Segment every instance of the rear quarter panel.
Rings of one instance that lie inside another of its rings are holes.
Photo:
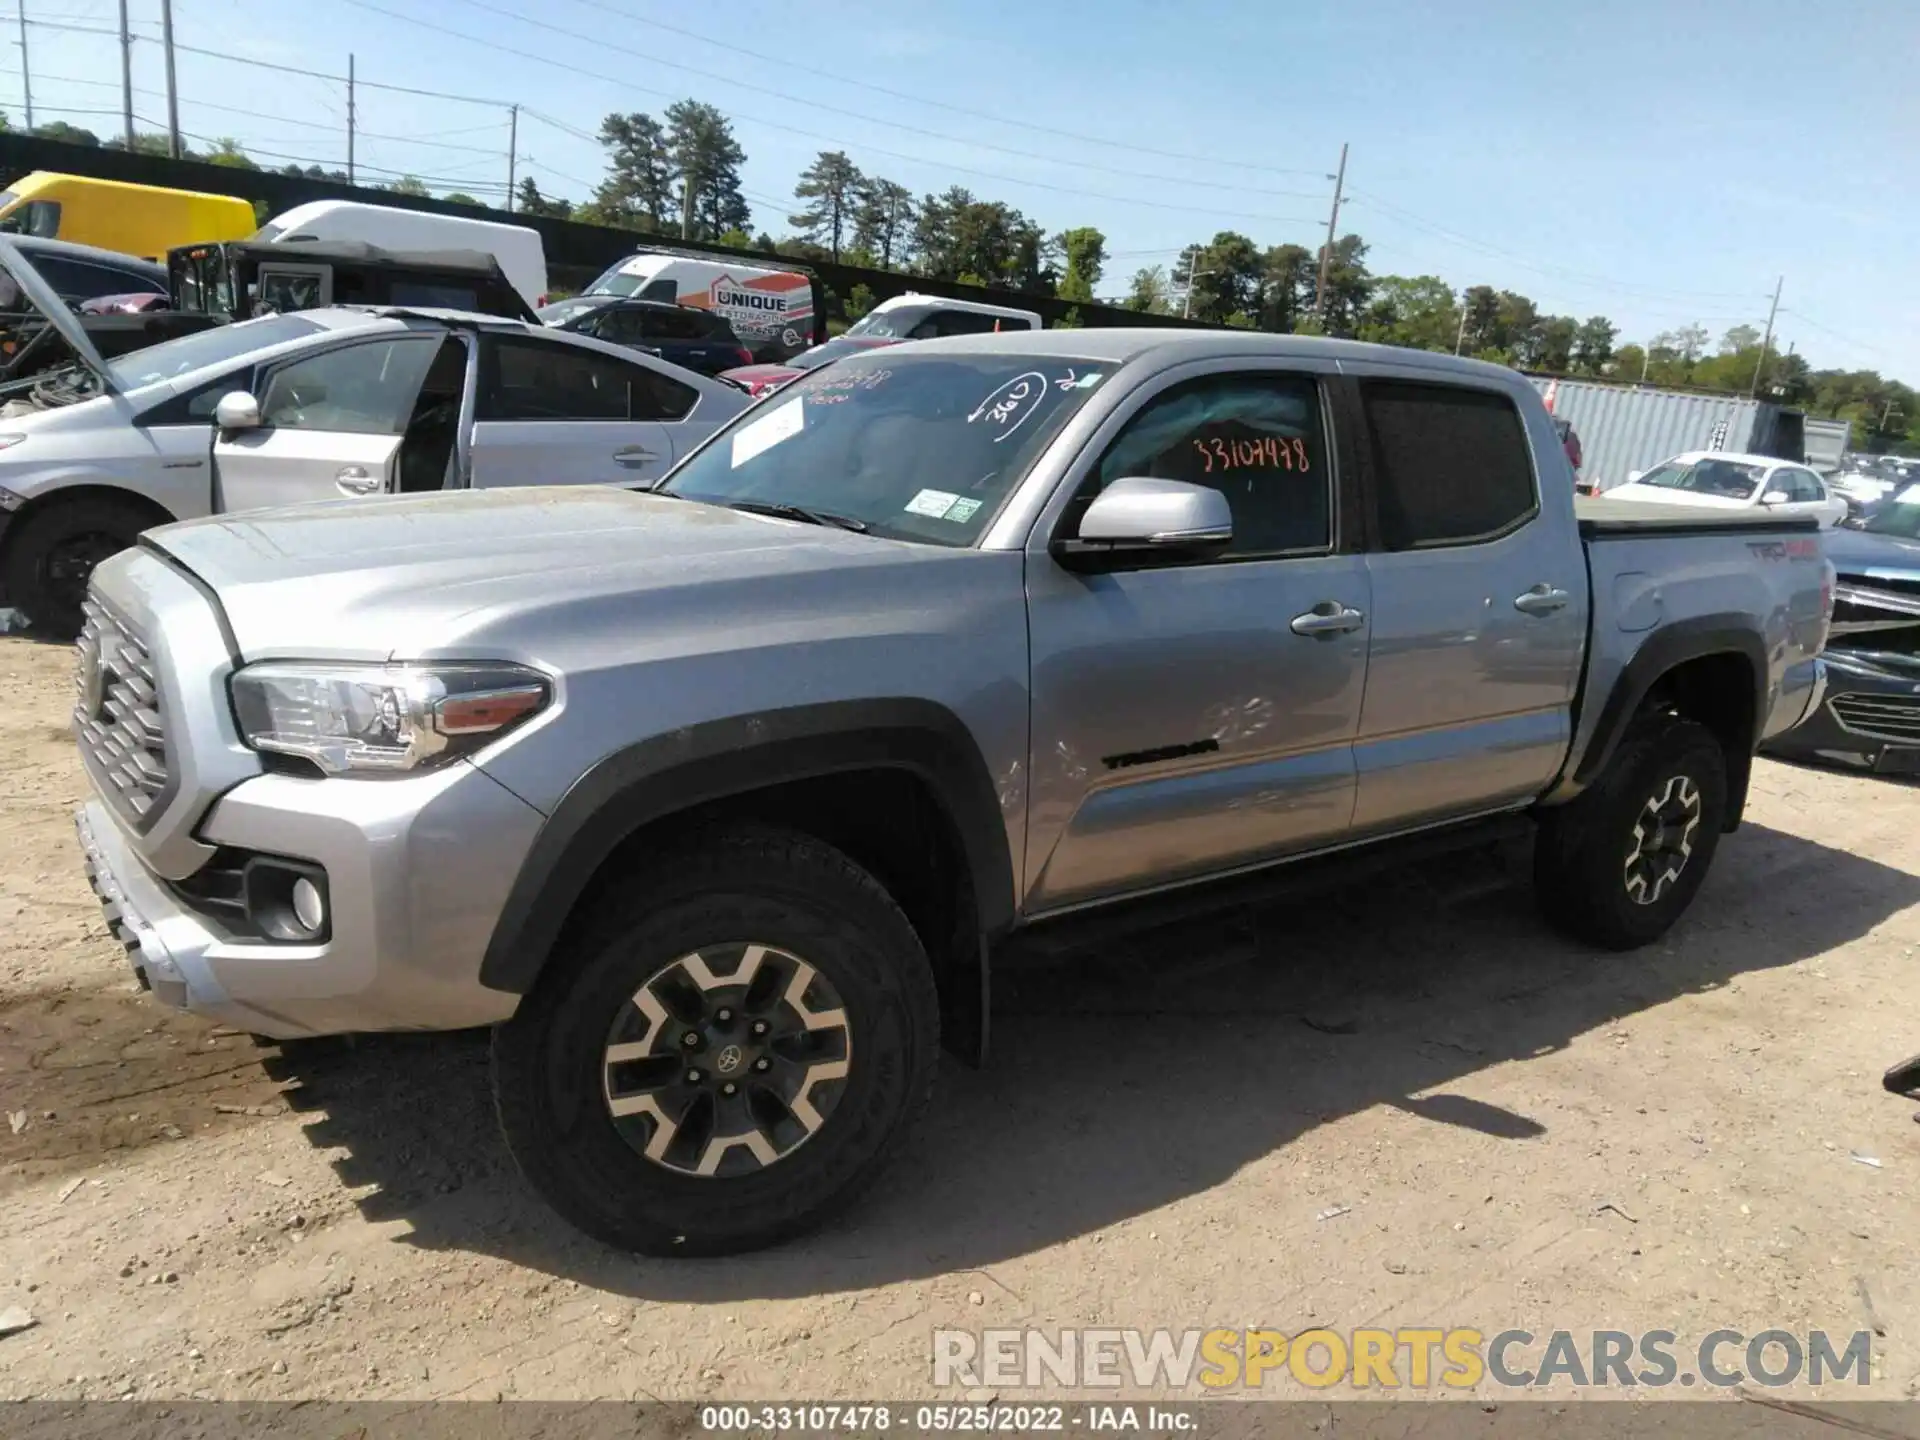
[[[1586,549],[1593,603],[1592,635],[1571,753],[1560,785],[1549,799],[1569,799],[1580,788],[1569,780],[1599,738],[1603,711],[1643,648],[1664,634],[1687,629],[1703,635],[1747,631],[1757,634],[1766,667],[1760,688],[1761,722],[1756,740],[1788,728],[1800,719],[1814,684],[1815,660],[1824,645],[1828,623],[1824,596],[1834,574],[1817,532],[1737,525],[1588,536]]]

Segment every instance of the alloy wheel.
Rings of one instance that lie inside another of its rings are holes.
[[[1701,818],[1701,794],[1690,778],[1683,774],[1667,778],[1663,787],[1647,800],[1634,825],[1624,868],[1624,881],[1627,892],[1637,905],[1653,905],[1680,877],[1692,855],[1693,838]]]

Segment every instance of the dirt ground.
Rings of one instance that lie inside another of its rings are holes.
[[[0,1397],[882,1398],[930,1394],[930,1331],[939,1326],[1471,1326],[1484,1330],[1673,1329],[1685,1345],[1713,1330],[1877,1330],[1870,1398],[1920,1394],[1920,1272],[1913,1225],[1920,1143],[1913,1106],[1881,1091],[1881,1070],[1920,1047],[1920,789],[1761,763],[1747,826],[1726,842],[1698,906],[1665,945],[1629,958],[1587,953],[1544,932],[1525,892],[1421,872],[1250,926],[1228,923],[998,980],[993,1063],[980,1073],[949,1065],[928,1121],[874,1195],[828,1232],[761,1256],[722,1262],[637,1261],[578,1238],[526,1194],[497,1140],[485,1091],[484,1037],[412,1037],[269,1049],[141,997],[84,883],[68,816],[84,785],[67,736],[69,652],[11,636],[0,649],[0,1111],[0,1307],[25,1306],[37,1326],[0,1340]]]

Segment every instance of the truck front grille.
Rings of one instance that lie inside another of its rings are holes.
[[[1843,729],[1862,737],[1899,743],[1920,745],[1920,698],[1860,693],[1847,693],[1833,697],[1828,703],[1831,712]]]
[[[91,597],[85,603],[85,621],[77,646],[75,730],[90,773],[104,796],[137,824],[147,820],[172,792],[166,740],[165,710],[148,649],[136,632],[97,600]]]

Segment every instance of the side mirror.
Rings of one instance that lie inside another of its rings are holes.
[[[1080,521],[1077,536],[1055,541],[1051,553],[1067,569],[1095,571],[1148,557],[1192,557],[1217,551],[1232,541],[1232,513],[1224,495],[1211,488],[1180,481],[1129,476],[1112,482],[1093,500]]]
[[[263,422],[258,402],[252,394],[242,391],[235,391],[222,396],[216,404],[215,421],[218,428],[224,431],[234,431],[258,428]]]
[[[1648,472],[1638,469],[1628,471],[1626,478],[1625,483],[1630,484],[1636,483]]]
[[[1761,503],[1766,506],[1776,506],[1790,503],[1791,498],[1787,492],[1780,490],[1772,490],[1763,495]]]

